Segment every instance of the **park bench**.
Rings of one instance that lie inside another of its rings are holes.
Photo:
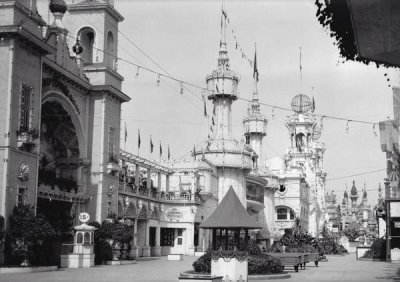
[[[318,253],[308,253],[309,261],[314,261],[316,267],[318,267],[318,263],[320,258]]]
[[[268,253],[268,255],[278,258],[281,262],[284,267],[289,266],[293,266],[296,273],[297,272],[298,272],[299,265],[300,266],[304,264],[304,254],[296,253]]]

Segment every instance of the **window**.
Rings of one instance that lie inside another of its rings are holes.
[[[108,142],[109,150],[108,148],[109,156],[109,161],[114,162],[116,158],[115,155],[115,129],[112,127],[109,128],[108,137]]]
[[[278,208],[277,211],[277,219],[280,220],[286,220],[287,218],[287,209],[285,208]]]
[[[17,198],[17,206],[22,206],[26,204],[26,189],[27,191],[26,187],[22,186],[20,186],[18,187]]]
[[[276,210],[276,216],[277,220],[294,220],[295,218],[295,214],[293,210],[287,207],[277,207]]]
[[[22,84],[21,88],[20,111],[20,129],[29,129],[30,127],[31,104],[31,98],[32,88],[26,85],[27,84]]]
[[[89,27],[84,27],[86,28],[81,29],[78,34],[78,37],[83,48],[83,53],[82,51],[81,57],[84,63],[93,63],[93,54],[95,39],[95,33],[93,29]]]
[[[279,190],[280,193],[285,193],[286,191],[286,186],[284,185],[280,185]]]

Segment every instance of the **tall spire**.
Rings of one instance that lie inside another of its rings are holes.
[[[224,8],[224,5],[222,4],[221,22],[220,41],[220,46],[218,62],[218,66],[223,69],[228,70],[229,68],[229,60],[227,48],[226,37],[226,28],[227,14]]]
[[[257,66],[257,61],[256,46],[256,42],[255,44],[255,50],[253,66],[253,73],[254,85],[253,98],[253,102],[257,102],[259,101],[258,92],[258,88],[257,86],[259,78],[259,74]]]

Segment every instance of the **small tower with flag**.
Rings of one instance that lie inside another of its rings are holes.
[[[265,160],[263,155],[262,144],[263,139],[266,134],[266,130],[268,121],[265,116],[261,113],[259,100],[258,89],[259,74],[257,66],[257,55],[255,50],[254,60],[253,65],[253,70],[254,88],[251,102],[249,104],[248,109],[248,113],[247,117],[243,121],[244,131],[244,135],[246,139],[246,144],[250,145],[251,147],[256,153],[259,156],[257,165],[262,164]]]

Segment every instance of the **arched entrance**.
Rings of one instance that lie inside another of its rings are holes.
[[[37,213],[43,215],[50,223],[56,231],[57,237],[51,244],[51,253],[49,256],[52,263],[59,263],[59,256],[61,252],[61,244],[72,242],[73,226],[77,223],[76,218],[78,213],[81,209],[81,201],[77,201],[77,195],[82,194],[85,181],[84,172],[82,168],[86,163],[82,157],[83,139],[82,128],[80,127],[78,114],[73,111],[71,106],[62,94],[54,93],[46,96],[42,103],[41,112],[40,151],[38,186]]]

